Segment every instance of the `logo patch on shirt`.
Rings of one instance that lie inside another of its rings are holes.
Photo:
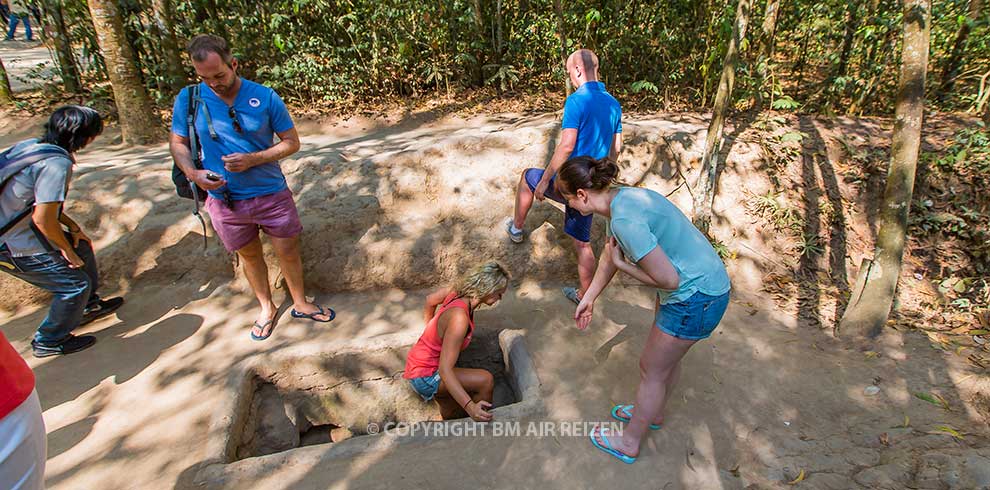
[[[259,99],[257,98],[250,98],[248,102],[251,107],[255,108],[259,107],[261,103]]]

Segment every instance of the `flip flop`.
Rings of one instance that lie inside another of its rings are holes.
[[[260,331],[264,332],[266,327],[273,324],[274,318],[262,324],[257,323],[259,322],[255,322],[250,333],[251,339],[257,341],[261,341],[267,339],[271,335],[274,330],[274,325],[269,329],[267,334],[262,336],[258,336],[254,334],[253,330],[256,326]]]
[[[564,296],[568,299],[573,302],[577,305],[580,304],[581,299],[578,296],[578,289],[573,287],[562,287],[561,290]]]
[[[630,411],[635,406],[631,404],[625,405],[620,404],[614,406],[611,411],[611,416],[617,420],[625,423],[629,423],[632,415]],[[652,430],[657,430],[661,429],[661,425],[657,424],[650,424],[649,427]]]
[[[629,456],[613,448],[606,437],[602,434],[602,440],[605,444],[600,444],[595,437],[595,429],[597,428],[601,434],[600,426],[595,426],[590,432],[589,436],[592,443],[595,447],[627,464],[632,464],[636,461],[636,457]]]
[[[294,318],[304,318],[309,319],[316,322],[327,323],[331,321],[335,318],[335,313],[333,309],[328,307],[329,312],[327,320],[321,320],[313,317],[327,314],[321,305],[316,305],[319,311],[309,314],[305,314],[297,312],[294,308],[291,311],[291,316]]]

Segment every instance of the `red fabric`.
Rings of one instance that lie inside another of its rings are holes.
[[[33,372],[24,360],[0,331],[0,420],[5,417],[24,402],[30,395],[35,385],[35,380]]]
[[[437,327],[440,316],[450,308],[463,308],[469,315],[469,329],[461,346],[462,351],[468,346],[472,338],[474,327],[473,317],[471,317],[468,305],[462,300],[456,297],[456,293],[451,292],[445,299],[443,304],[428,323],[424,332],[409,352],[403,377],[407,379],[430,376],[437,372],[442,345],[442,339],[438,333]]]

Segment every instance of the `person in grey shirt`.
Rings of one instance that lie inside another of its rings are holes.
[[[99,286],[99,275],[91,240],[75,221],[62,212],[75,158],[73,153],[91,143],[102,132],[103,123],[99,114],[91,108],[82,106],[64,106],[54,112],[45,126],[43,138],[22,141],[9,150],[6,157],[11,161],[44,151],[46,156],[13,175],[0,190],[0,223],[5,224],[32,205],[32,211],[0,237],[0,270],[52,293],[52,302],[48,314],[39,327],[32,342],[34,357],[43,357],[74,352],[90,347],[97,341],[94,336],[75,336],[70,333],[79,326],[111,313],[121,306],[123,298],[101,299],[96,291]]]

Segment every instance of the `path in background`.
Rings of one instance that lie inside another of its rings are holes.
[[[42,79],[38,78],[29,79],[27,75],[36,69],[46,80],[56,77],[55,64],[48,49],[39,42],[28,42],[21,40],[0,42],[0,56],[7,71],[12,90],[18,92],[40,87]]]

